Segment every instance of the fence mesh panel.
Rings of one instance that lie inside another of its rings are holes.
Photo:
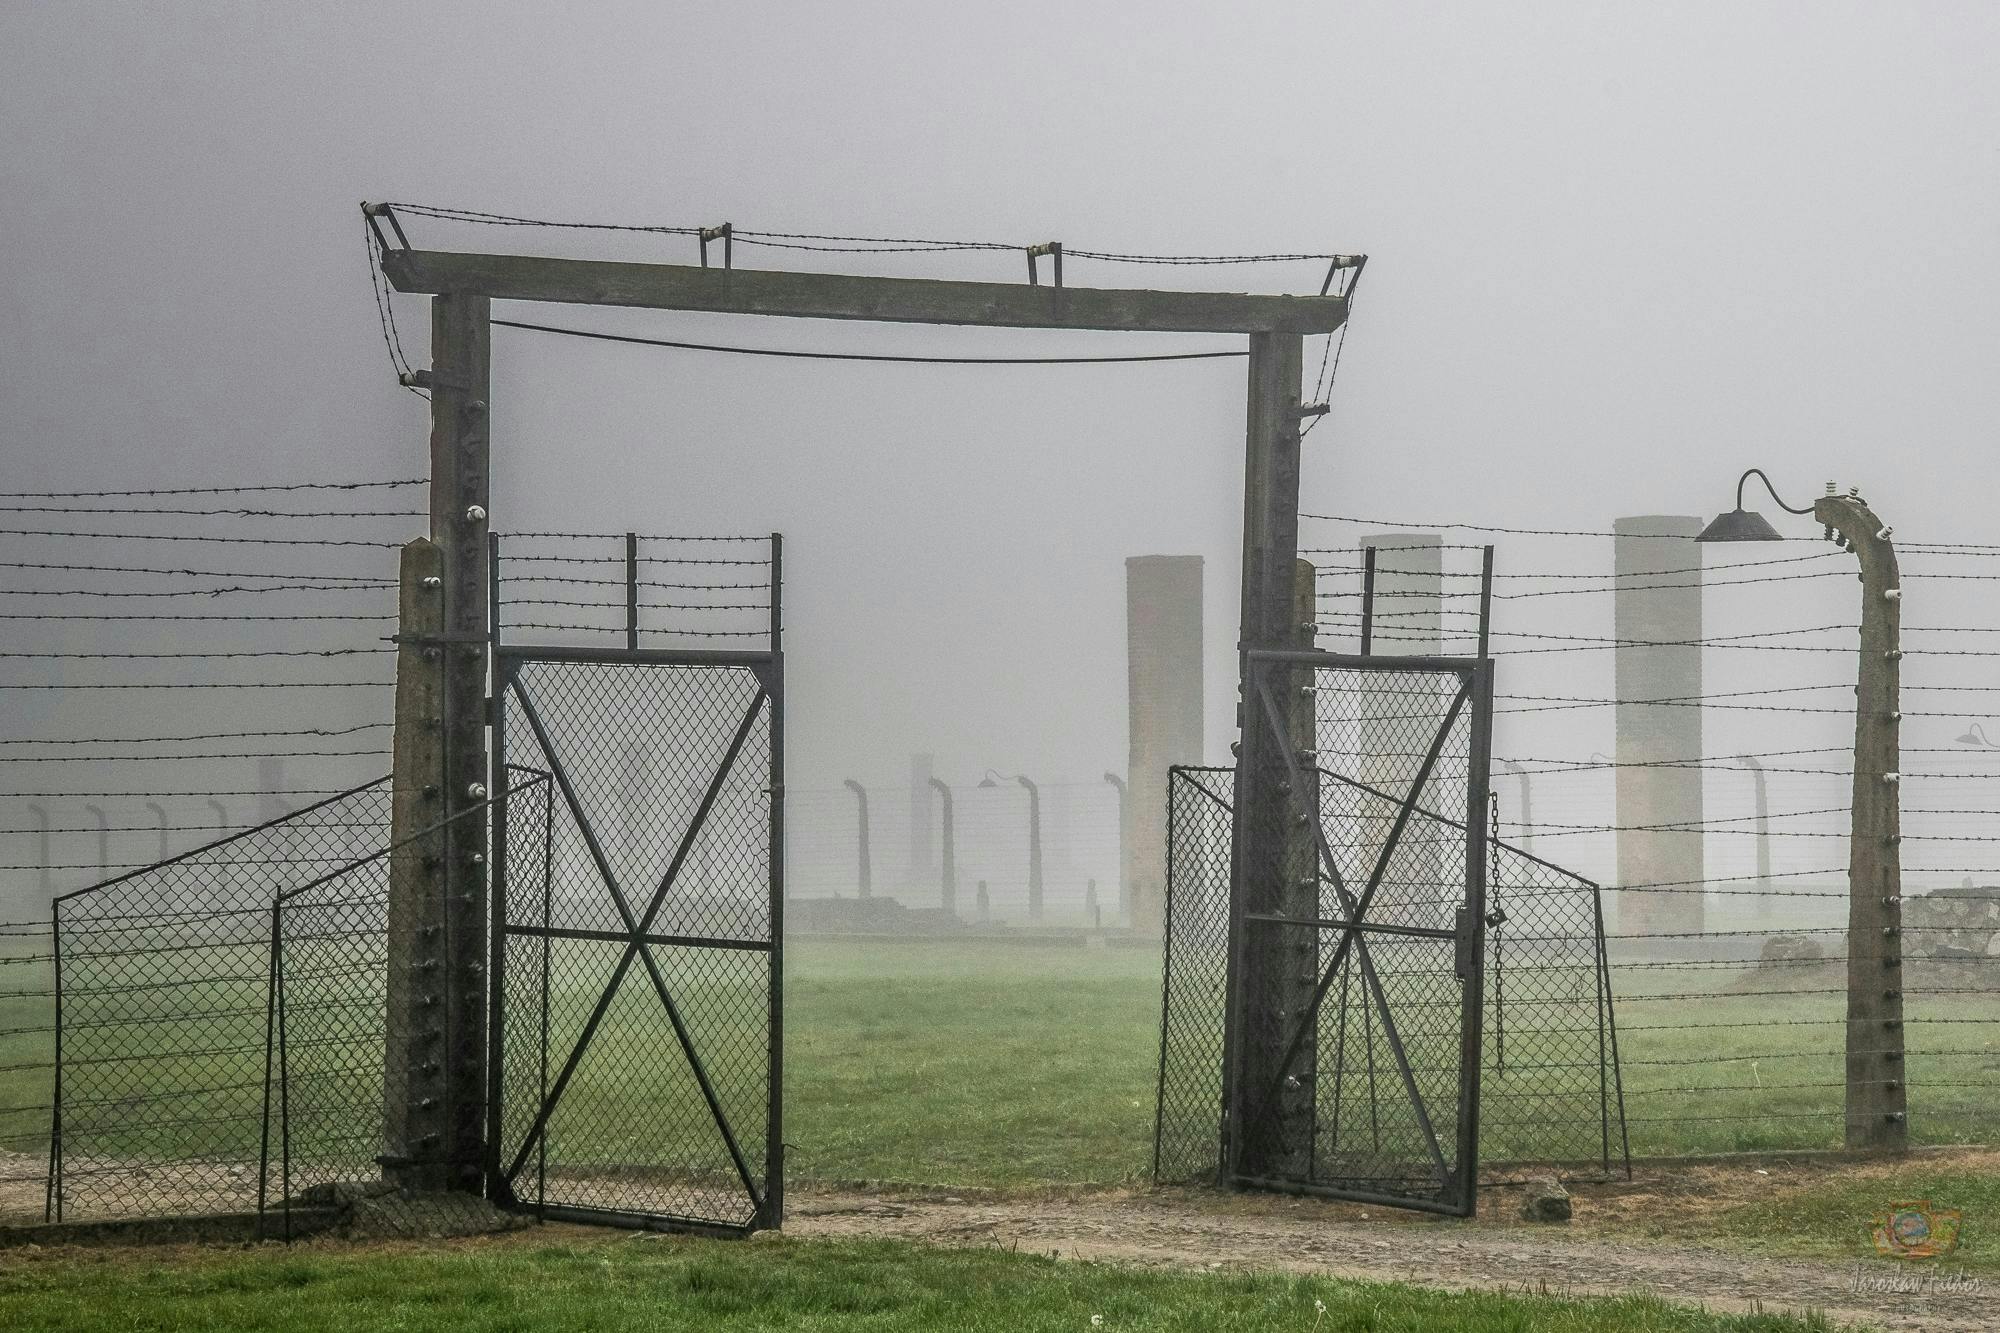
[[[1233,769],[1176,767],[1169,773],[1169,843],[1165,917],[1162,1027],[1153,1178],[1163,1182],[1218,1182],[1220,1165]]]
[[[560,796],[548,810],[547,885],[508,873],[503,977],[506,1030],[501,1165],[518,1199],[534,1204],[748,1227],[766,1190],[774,954],[771,916],[772,705],[750,668],[522,658],[513,665],[503,722],[507,754],[556,774]]]
[[[271,984],[271,903],[284,890],[379,848],[386,842],[391,789],[386,778],[172,860],[57,899],[54,906],[55,987],[59,992],[51,1211],[62,1220],[240,1211],[256,1206],[263,1135]]]
[[[1480,1154],[1489,1176],[1507,1177],[1523,1163],[1559,1163],[1568,1174],[1605,1176],[1629,1164],[1614,999],[1605,950],[1599,887],[1587,880],[1497,839],[1488,843],[1488,927],[1485,946]]]
[[[0,1223],[40,1220],[50,1212],[51,1115],[53,1108],[55,1010],[53,927],[49,920],[0,921]]]
[[[384,1181],[383,1158],[390,1148],[386,1114],[391,1061],[409,1055],[392,1047],[392,969],[409,963],[391,938],[391,889],[405,867],[414,870],[440,846],[437,824],[284,892],[269,912],[277,967],[271,1024],[273,1047],[266,1208],[283,1210],[287,1235],[293,1204],[321,1206],[371,1197],[371,1220],[377,1228],[421,1230],[430,1214]],[[525,892],[538,893],[543,885],[532,876],[547,861],[542,852],[551,783],[546,774],[515,767],[508,771],[509,786],[498,799],[451,817],[460,820],[488,808],[508,832]]]

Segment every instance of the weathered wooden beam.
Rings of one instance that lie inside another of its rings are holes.
[[[389,249],[382,257],[383,272],[397,291],[532,301],[812,318],[1003,327],[1118,331],[1315,334],[1337,330],[1346,319],[1346,303],[1338,297],[1035,286],[1000,283],[680,266],[676,265]]]

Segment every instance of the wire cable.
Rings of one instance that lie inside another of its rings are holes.
[[[496,326],[554,334],[583,339],[704,352],[791,359],[918,364],[969,365],[1052,365],[1168,362],[1247,357],[1247,350],[1212,350],[1172,353],[1077,356],[951,356],[813,351],[714,344],[636,336],[519,321],[495,319],[490,322]]]

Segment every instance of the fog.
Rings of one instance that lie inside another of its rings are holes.
[[[1370,255],[1327,419],[1309,436],[1302,508],[1420,529],[1447,522],[1603,530],[1621,513],[1714,514],[1752,463],[1801,504],[1830,479],[1859,486],[1905,538],[1990,541],[1996,353],[2000,13],[1980,5],[1423,6],[350,5],[12,5],[0,11],[0,236],[0,447],[8,492],[420,476],[426,468],[426,406],[394,382],[369,282],[357,201],[389,198],[558,219],[971,239],[1179,253],[1345,250]],[[1230,739],[1244,419],[1240,360],[1111,366],[950,367],[780,361],[578,342],[504,329],[494,337],[494,525],[501,530],[785,533],[792,784],[839,820],[844,777],[895,793],[918,750],[959,785],[992,768],[1086,791],[1075,881],[1103,869],[1104,772],[1125,766],[1124,557],[1153,551],[1206,557],[1210,760]],[[496,314],[651,336],[803,349],[1019,355],[1198,349],[1224,340],[958,331],[509,306]],[[223,713],[104,695],[8,703],[8,736],[198,733],[218,716],[287,722],[293,706]],[[693,260],[688,237],[627,239],[415,223],[418,244]],[[738,250],[743,263],[1021,280],[1019,253],[846,258]],[[1319,267],[1136,269],[1073,265],[1070,283],[1316,289]],[[1583,757],[1610,744],[1608,712],[1499,719],[1499,753]],[[1846,584],[1711,613],[1710,631],[1848,622]],[[1609,570],[1609,542],[1497,537],[1500,568]],[[1538,615],[1535,629],[1607,634],[1608,602]],[[294,779],[362,781],[380,761],[298,761]],[[1980,623],[1980,599],[1952,590],[1925,623]],[[424,303],[397,298],[400,332],[422,362]],[[180,786],[250,784],[244,765],[179,773]],[[1363,527],[1307,523],[1307,546],[1351,545]],[[380,698],[316,710],[332,726],[379,716]],[[1607,694],[1608,652],[1559,683]],[[19,643],[84,643],[87,632],[16,626]],[[1773,677],[1757,662],[1720,688],[1755,688]],[[373,520],[368,538],[410,536],[410,522]],[[387,552],[340,565],[388,577]],[[1572,807],[1602,815],[1603,787]],[[124,775],[76,764],[116,790]]]

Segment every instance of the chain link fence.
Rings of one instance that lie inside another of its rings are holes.
[[[1310,773],[1320,832],[1341,881],[1382,931],[1343,951],[1337,927],[1283,928],[1306,939],[1308,957],[1318,986],[1298,997],[1315,1008],[1311,1029],[1295,1038],[1290,1068],[1309,1128],[1293,1151],[1305,1181],[1420,1195],[1457,1170],[1451,1117],[1458,1104],[1465,1004],[1451,940],[1405,932],[1453,930],[1468,899],[1464,876],[1468,844],[1484,832],[1442,811],[1469,812],[1468,709],[1451,704],[1456,680],[1417,673],[1369,673],[1363,681],[1334,681],[1323,671],[1311,686],[1313,731],[1321,764],[1348,762],[1366,775],[1359,779],[1322,766]],[[1572,1173],[1605,1177],[1628,1160],[1614,1013],[1597,885],[1490,837],[1484,844],[1488,924],[1484,942],[1478,1151],[1488,1181],[1517,1178],[1530,1163],[1561,1163]],[[1222,1179],[1234,769],[1175,768],[1170,785],[1168,898],[1154,1177],[1164,1183]],[[1321,922],[1347,920],[1349,907],[1324,876],[1315,900]]]
[[[385,844],[392,792],[385,778],[173,859],[56,899],[53,907],[54,1007],[51,1214],[54,1220],[244,1211],[257,1206],[266,1124],[274,967],[272,902],[287,889]]]
[[[321,1208],[369,1194],[395,1202],[382,1180],[388,1047],[390,881],[399,863],[430,855],[439,825],[390,844],[391,783],[384,778],[151,867],[57,898],[51,922],[1,926],[0,1045],[11,1094],[0,1107],[0,1221],[76,1221],[253,1214],[288,1235],[294,1206]],[[547,775],[520,772],[510,791],[474,810],[535,798]]]

